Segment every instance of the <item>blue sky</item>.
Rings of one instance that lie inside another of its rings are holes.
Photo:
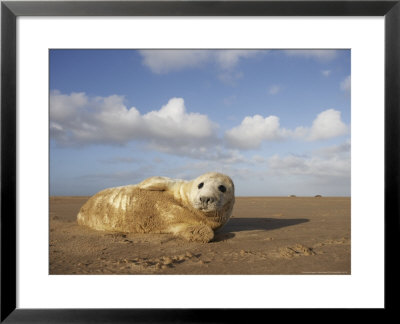
[[[270,196],[305,195],[350,196],[350,50],[50,50],[50,195],[91,195],[105,188],[136,183],[150,176],[164,176],[183,179],[192,179],[205,172],[218,171],[230,175],[234,181],[237,196]]]

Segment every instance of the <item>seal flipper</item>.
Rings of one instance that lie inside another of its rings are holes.
[[[207,243],[211,241],[214,237],[214,231],[209,226],[202,224],[189,224],[182,223],[173,225],[169,228],[169,232],[176,236],[183,238],[188,241],[195,242]]]
[[[164,177],[160,177],[156,176],[158,177],[151,177],[146,179],[137,185],[139,189],[154,191],[166,191],[178,182],[180,182],[183,180],[170,179],[172,178]]]

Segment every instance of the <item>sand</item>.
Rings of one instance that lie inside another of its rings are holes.
[[[347,197],[236,197],[232,219],[217,233],[211,243],[201,243],[187,242],[168,234],[137,234],[96,231],[77,224],[76,216],[80,208],[89,197],[50,197],[49,274],[300,274],[309,275],[322,274],[347,275],[351,274],[350,233],[350,209],[351,199]]]

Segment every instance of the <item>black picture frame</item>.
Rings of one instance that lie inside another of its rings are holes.
[[[400,149],[399,140],[400,118],[400,0],[390,1],[285,1],[265,1],[99,1],[82,2],[70,1],[1,1],[1,8],[1,318],[1,322],[10,323],[116,323],[173,322],[177,323],[224,322],[234,322],[237,312],[250,312],[248,319],[263,315],[257,313],[267,310],[241,310],[217,309],[211,310],[177,309],[16,309],[16,195],[17,191],[16,174],[16,127],[16,43],[17,39],[16,20],[18,16],[384,16],[385,22],[385,161],[385,204],[385,310],[393,310],[397,307],[395,299],[398,282],[397,268],[389,265],[394,256],[398,255],[400,224],[399,166]]]

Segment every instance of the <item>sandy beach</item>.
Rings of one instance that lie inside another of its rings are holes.
[[[56,196],[50,198],[49,241],[49,274],[305,274],[340,274],[347,275],[351,273],[350,214],[351,199],[347,197],[237,197],[232,217],[222,229],[216,232],[214,240],[207,244],[188,242],[168,234],[134,234],[96,231],[76,224],[76,216],[80,208],[89,197],[74,197]]]

